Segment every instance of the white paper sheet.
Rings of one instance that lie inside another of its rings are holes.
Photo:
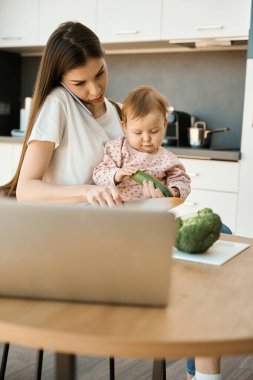
[[[249,244],[221,240],[217,240],[205,253],[199,254],[193,254],[187,253],[180,251],[174,247],[172,253],[172,257],[176,259],[197,262],[206,264],[217,265],[221,265],[229,260],[233,257],[240,253],[244,250],[249,247]]]

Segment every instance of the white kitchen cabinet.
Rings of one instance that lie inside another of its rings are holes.
[[[49,37],[54,30],[62,23],[68,21],[78,21],[90,28],[94,31],[96,31],[96,0],[74,0],[70,1],[62,0],[40,0],[39,27],[39,41],[40,45],[45,45]]]
[[[253,238],[253,198],[252,200],[253,192],[253,117],[253,58],[251,52],[251,57],[247,61],[245,85],[244,104],[243,121],[241,145],[241,153],[242,157],[240,175],[239,198],[237,220],[237,234],[243,236]]]
[[[228,225],[233,232],[236,232],[236,221],[238,197],[239,177],[239,171],[240,165],[236,162],[231,162],[191,159],[179,159],[184,165],[188,174],[191,178],[191,187],[192,191],[185,201],[185,210],[189,207],[189,212],[197,211],[202,208],[208,207],[219,214],[224,224]]]
[[[13,145],[12,152],[12,158],[11,167],[12,175],[14,175],[18,166],[22,150],[23,144],[19,143],[15,144],[11,144]]]
[[[0,142],[0,185],[2,185],[6,183],[10,180],[11,180],[14,175],[18,165],[20,156],[21,155],[22,145],[21,143],[12,143]]]
[[[192,159],[179,159],[185,166],[188,174],[191,178],[191,187],[195,189],[200,189],[218,191],[225,191],[234,193],[238,192],[239,170],[239,164],[236,162],[230,162],[210,160]]]
[[[30,46],[38,44],[38,28],[39,6],[39,0],[0,0],[0,47],[7,47]]]
[[[12,144],[4,143],[0,143],[0,185],[2,185],[8,182],[11,178],[12,158]]]
[[[251,0],[244,0],[238,1],[232,0],[191,0],[164,0],[163,3],[162,35],[162,39],[181,39],[186,40],[206,38],[230,38],[234,37],[239,38],[247,38],[249,33]]]
[[[161,16],[161,12],[162,0],[137,0],[139,1],[131,0],[97,0],[97,30],[100,40],[105,43],[118,42],[147,41],[151,41],[160,40]]]
[[[193,188],[189,196],[185,202],[185,205],[188,206],[191,212],[196,210],[196,211],[206,207],[211,208],[215,212],[219,214],[221,218],[223,223],[226,224],[234,233],[236,230],[236,217],[238,197],[237,193],[222,192],[218,191],[198,190]]]

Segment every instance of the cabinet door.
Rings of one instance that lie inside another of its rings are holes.
[[[98,0],[97,11],[97,28],[99,37],[101,41],[106,43],[115,42],[147,41],[160,40],[161,14],[161,0],[137,0],[139,1],[131,0]]]
[[[13,146],[10,142],[10,144],[6,143],[0,143],[0,185],[2,185],[6,183],[11,179],[12,175],[12,158]]]
[[[162,39],[189,39],[204,38],[227,37],[247,37],[249,32],[250,18],[251,0],[232,1],[230,0],[191,0],[164,0],[163,5]]]
[[[238,192],[239,180],[239,163],[235,162],[228,162],[207,160],[189,159],[179,159],[184,165],[187,173],[191,178],[191,188],[200,189],[212,190],[217,191]]]
[[[189,213],[193,212],[206,207],[211,209],[215,212],[219,214],[221,218],[223,223],[227,225],[233,232],[235,232],[236,224],[236,220],[237,200],[238,198],[237,194],[233,193],[219,192],[203,190],[197,190],[193,189],[184,204],[187,207],[189,207]]]
[[[16,172],[19,162],[22,150],[23,144],[19,143],[15,144],[13,144],[12,153],[11,171],[11,175],[12,173],[13,177]]]
[[[40,10],[39,23],[40,27],[39,34],[39,40],[41,45],[45,45],[49,37],[54,30],[62,23],[68,21],[78,21],[82,23],[86,26],[90,28],[95,32],[96,10],[96,0],[74,0],[70,1],[54,0],[40,0]]]
[[[25,46],[38,45],[38,19],[39,5],[38,0],[0,0],[0,47]]]

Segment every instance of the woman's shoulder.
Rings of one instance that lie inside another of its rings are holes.
[[[53,88],[47,97],[47,99],[51,100],[55,100],[61,102],[66,102],[68,98],[67,94],[63,87],[59,86],[54,88]]]
[[[121,122],[122,118],[122,104],[115,101],[110,98],[105,98],[106,106],[108,110],[108,106],[109,107],[115,111],[113,112],[116,112]]]

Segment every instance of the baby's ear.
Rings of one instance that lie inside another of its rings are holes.
[[[166,127],[168,122],[167,123],[167,119],[168,118],[164,117],[164,127]]]

